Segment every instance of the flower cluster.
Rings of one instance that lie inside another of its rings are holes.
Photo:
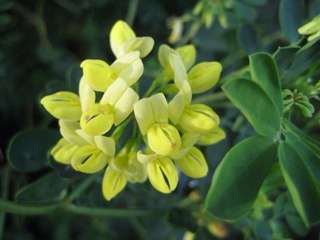
[[[196,51],[193,45],[186,45],[175,50],[165,45],[159,46],[158,57],[163,70],[159,77],[154,80],[144,96],[139,100],[139,80],[145,70],[141,59],[147,56],[152,50],[155,41],[150,37],[137,37],[131,28],[123,21],[118,21],[110,31],[110,45],[116,59],[111,65],[103,61],[90,59],[82,62],[83,75],[79,83],[79,94],[65,91],[59,92],[43,97],[41,102],[49,113],[59,120],[60,130],[62,137],[50,152],[55,160],[63,164],[69,164],[77,171],[85,173],[94,173],[105,169],[102,184],[102,191],[105,198],[109,200],[116,196],[126,186],[127,182],[140,183],[148,179],[154,188],[163,193],[170,193],[176,188],[179,176],[178,169],[188,176],[195,178],[201,178],[207,174],[208,166],[203,153],[195,146],[213,144],[224,138],[224,132],[219,126],[219,117],[210,107],[203,104],[192,104],[192,94],[202,93],[212,88],[218,80],[223,67],[217,62],[205,62],[194,65],[196,55]],[[131,134],[120,147],[118,143],[130,122],[133,123]]]

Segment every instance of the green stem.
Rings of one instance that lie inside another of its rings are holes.
[[[30,215],[43,215],[54,212],[55,211],[60,210],[64,207],[63,203],[45,206],[33,206],[20,204],[0,199],[0,209],[1,211],[15,214]]]
[[[95,181],[97,177],[100,173],[99,171],[99,173],[88,176],[86,179],[81,182],[77,188],[72,192],[70,194],[68,197],[68,200],[71,202],[75,199],[84,191]]]
[[[2,186],[1,197],[3,199],[7,199],[8,195],[9,185],[10,181],[10,171],[9,167],[5,167],[2,171],[2,181],[1,188]],[[4,212],[0,212],[0,239],[2,239],[4,231],[5,220],[6,218],[6,213],[3,211]]]
[[[160,213],[165,212],[160,209],[159,210],[155,209],[120,209],[100,208],[81,206],[72,205],[67,201],[57,204],[42,206],[38,206],[26,205],[12,202],[0,199],[0,211],[6,212],[14,214],[27,215],[44,215],[59,211],[63,211],[75,214],[92,216],[103,217],[122,217],[153,216]]]
[[[129,3],[128,10],[126,18],[126,22],[131,26],[133,25],[134,19],[136,15],[137,8],[138,6],[139,0],[131,0]]]
[[[163,72],[162,74],[161,74],[155,79],[153,81],[146,93],[142,96],[145,97],[147,97],[151,95],[151,93],[161,84],[159,83],[164,83],[168,80]]]
[[[120,209],[100,208],[95,208],[91,207],[79,206],[71,205],[67,210],[74,214],[87,215],[95,216],[100,217],[123,217],[128,218],[126,217],[149,216],[153,216],[153,215],[161,212],[162,211],[139,209]]]

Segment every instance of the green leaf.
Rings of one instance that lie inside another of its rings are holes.
[[[60,136],[58,132],[54,130],[42,128],[35,128],[21,131],[13,137],[9,145],[8,150],[8,159],[11,165],[17,170],[24,172],[31,172],[36,171],[48,166],[48,152],[53,145],[57,142]]]
[[[267,0],[243,0],[243,2],[254,6],[261,6],[266,4]]]
[[[227,220],[232,220],[237,219],[245,215],[250,209],[253,204],[261,186],[264,180],[267,176],[275,161],[277,148],[275,143],[270,138],[259,136],[257,135],[246,139],[239,143],[230,150],[219,165],[216,170],[213,177],[211,186],[206,198],[206,209],[212,213],[216,217]]]
[[[234,4],[234,9],[238,16],[242,19],[249,22],[253,22],[256,19],[257,15],[257,14],[254,8],[243,3],[239,1],[235,1]]]
[[[309,230],[305,225],[299,216],[295,213],[294,213],[289,212],[285,214],[286,223],[287,222],[291,230],[297,235],[301,237],[306,236]]]
[[[320,142],[308,135],[302,131],[292,123],[289,121],[285,119],[283,119],[283,122],[286,130],[289,131],[294,134],[297,138],[301,139],[306,146],[311,151],[319,158],[320,158]]]
[[[252,80],[256,82],[267,94],[277,108],[277,109],[281,117],[283,111],[283,107],[281,91],[280,83],[279,79],[278,70],[276,65],[271,55],[264,53],[258,53],[250,55],[249,59],[250,65],[250,69],[252,77]]]
[[[256,32],[252,26],[248,24],[244,24],[238,28],[237,35],[237,37],[239,44],[244,51],[249,54],[254,52],[257,51],[258,47],[258,40]]]
[[[314,154],[306,145],[301,138],[291,132],[285,132],[286,140],[294,149],[298,152],[309,171],[316,180],[317,178],[317,180],[320,185],[320,162],[319,157]]]
[[[281,0],[280,4],[279,15],[280,25],[282,32],[286,35],[288,39],[292,42],[296,41],[299,37],[299,34],[297,30],[302,24],[302,22],[304,18],[304,6],[303,1],[299,0]]]
[[[237,108],[239,108],[256,131],[261,135],[270,137],[274,137],[277,133],[280,128],[280,115],[278,111],[273,103],[267,95],[258,84],[249,80],[240,78],[238,79],[231,80],[222,86],[222,88],[227,96],[233,103]]]
[[[292,62],[295,54],[300,48],[301,47],[293,46],[287,46],[285,47],[279,47],[275,53],[274,53],[273,57],[278,68],[279,75],[281,79],[287,79],[286,76]]]
[[[288,72],[287,77],[289,79],[294,77],[309,69],[315,64],[319,63],[320,61],[320,38],[317,38],[312,41],[311,41],[304,46],[298,51],[296,53],[294,59]]]
[[[279,155],[280,167],[292,198],[294,204],[299,214],[304,222],[308,226],[318,223],[320,220],[320,195],[319,186],[314,181],[302,159],[298,152],[286,142],[282,142],[280,145],[278,155]]]
[[[28,185],[23,187],[16,193],[15,197],[16,201],[21,203],[32,204],[43,204],[56,203],[62,200],[66,196],[68,185],[69,187],[69,181],[60,177],[56,172],[51,172],[43,177]]]

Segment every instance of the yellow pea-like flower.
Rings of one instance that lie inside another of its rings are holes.
[[[64,164],[70,164],[71,160],[72,157],[75,151],[79,148],[78,146],[67,141],[66,139],[62,138],[61,138],[55,146],[51,149],[50,153],[57,162]]]
[[[81,172],[88,173],[93,173],[97,172],[101,170],[107,165],[109,158],[105,153],[100,150],[95,146],[90,145],[86,145],[86,146],[79,147],[74,153],[71,160],[71,164],[74,169]]]
[[[300,34],[307,35],[311,35],[308,37],[308,41],[311,41],[316,38],[320,36],[320,15],[317,16],[309,22],[299,28],[298,31]]]
[[[185,131],[195,133],[204,134],[208,133],[214,128],[219,125],[220,120],[218,115],[209,107],[203,104],[193,104],[188,106],[184,109],[183,113],[179,122],[179,124]]]
[[[147,130],[147,138],[149,146],[151,150],[161,155],[166,156],[176,151],[180,148],[181,144],[181,140],[180,135],[177,129],[173,126],[169,124],[165,123],[166,124],[155,124]]]
[[[101,60],[95,60],[90,59],[83,61],[80,66],[83,70],[83,75],[85,80],[90,86],[93,90],[97,91],[104,92],[112,82],[116,79],[117,75],[115,71],[105,62]]]
[[[63,92],[59,92],[49,95],[46,96],[41,99],[41,103],[45,108],[48,112],[56,118],[64,120],[75,121],[79,120],[81,115],[81,106],[79,96],[74,93],[65,91],[61,91]]]
[[[127,53],[135,51],[139,51],[142,58],[148,55],[152,49],[154,44],[154,40],[150,37],[136,37],[136,34],[134,32],[126,22],[120,20],[115,23],[111,30],[110,35],[110,43],[112,51],[117,58],[118,58]]]
[[[186,70],[187,70],[195,63],[196,57],[196,50],[194,45],[190,44],[183,46],[176,49],[176,50],[180,56],[182,61],[184,65]]]
[[[223,129],[222,129],[218,126],[216,127],[215,127],[207,133],[199,136],[199,137],[196,143],[199,145],[211,145],[216,143],[224,139],[226,135]]]
[[[196,147],[192,147],[188,153],[182,158],[174,161],[177,165],[182,171],[184,173],[188,176],[194,178],[200,178],[206,176],[208,171],[208,165],[204,156],[201,151],[197,148]]]
[[[170,193],[176,188],[178,181],[178,173],[176,168],[171,159],[167,157],[162,157],[164,158],[157,158],[147,164],[147,172],[150,182],[154,188],[163,193]]]
[[[192,93],[201,93],[206,91],[215,86],[219,79],[222,69],[222,67],[220,63],[216,62],[203,62],[196,65],[189,71],[188,76],[189,81],[192,91]]]
[[[81,117],[80,122],[81,129],[82,129],[88,134],[94,136],[100,135],[106,133],[112,126],[114,122],[114,117],[112,113],[112,107],[108,105],[106,105],[94,104],[88,112],[84,112]]]
[[[103,177],[102,184],[102,190],[104,198],[109,201],[113,198],[123,190],[127,183],[127,178],[123,172],[115,170],[111,167],[109,166],[106,170]]]

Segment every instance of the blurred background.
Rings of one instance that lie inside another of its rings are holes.
[[[197,50],[197,62],[206,61],[220,61],[224,67],[222,81],[231,73],[239,70],[248,64],[248,55],[262,50],[273,54],[280,46],[287,46],[298,40],[299,36],[296,30],[302,24],[320,12],[320,2],[316,0],[296,1],[295,5],[289,1],[255,0],[133,0],[126,1],[106,0],[0,0],[0,140],[1,198],[12,200],[24,204],[57,204],[71,191],[79,186],[86,177],[51,161],[44,154],[59,138],[58,123],[43,108],[39,102],[42,96],[61,90],[77,92],[78,83],[82,74],[80,63],[86,59],[100,59],[110,63],[114,60],[109,44],[109,33],[112,26],[119,19],[127,21],[132,27],[138,36],[151,36],[155,41],[154,51],[144,60],[145,72],[141,81],[149,82],[160,72],[160,66],[157,60],[157,49],[162,44],[169,44],[172,48],[191,43],[195,45]],[[31,216],[7,214],[1,213],[0,223],[2,239],[60,239],[192,239],[191,235],[196,239],[316,239],[319,227],[307,229],[301,225],[301,220],[290,222],[280,213],[275,217],[266,210],[263,197],[256,208],[249,216],[234,224],[222,223],[202,215],[199,211],[209,187],[213,171],[230,147],[242,139],[253,134],[253,130],[236,108],[230,108],[230,104],[217,85],[213,91],[212,98],[203,100],[219,113],[222,119],[222,127],[227,131],[227,139],[217,144],[203,149],[211,170],[205,179],[193,180],[181,175],[177,190],[172,195],[164,195],[155,191],[148,183],[137,185],[131,184],[120,195],[110,202],[104,200],[101,193],[101,176],[96,179],[91,186],[75,199],[75,203],[87,207],[164,209],[146,217],[126,216],[103,217],[89,211],[78,213],[66,211],[55,211],[44,216]],[[288,202],[287,208],[281,208],[281,212],[292,208]],[[196,231],[196,235],[188,234]]]

